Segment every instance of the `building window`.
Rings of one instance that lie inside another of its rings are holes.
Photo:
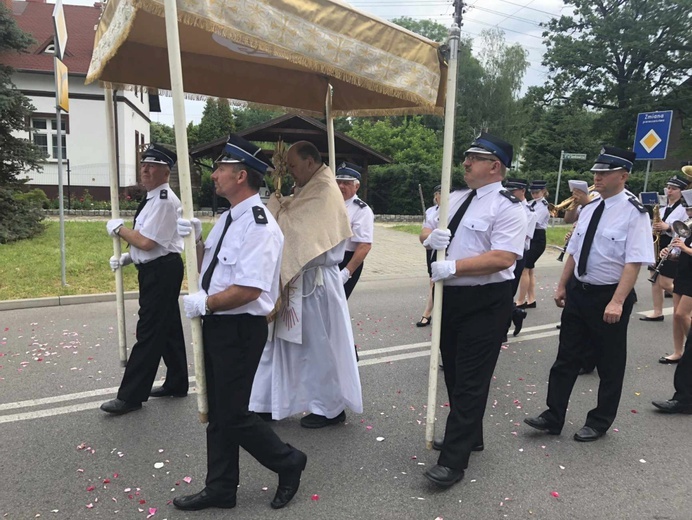
[[[54,43],[50,43],[44,50],[43,52],[47,54],[55,54],[55,45]]]
[[[57,122],[56,118],[35,115],[31,120],[32,136],[33,141],[42,151],[48,160],[57,160],[58,156],[58,147]],[[67,159],[66,142],[66,135],[68,127],[66,117],[61,118],[61,126],[62,132],[61,136],[62,156],[63,160]]]

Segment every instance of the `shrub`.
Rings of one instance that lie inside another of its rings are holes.
[[[24,200],[23,194],[7,188],[0,187],[0,243],[6,243],[33,237],[38,235],[44,231],[44,227],[41,223],[44,217],[41,208],[33,201]]]
[[[15,193],[14,197],[17,201],[27,203],[39,208],[48,209],[50,201],[43,190],[37,188],[26,192]]]

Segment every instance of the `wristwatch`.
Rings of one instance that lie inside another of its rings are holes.
[[[125,225],[121,224],[114,230],[114,233],[118,236],[120,236],[120,232],[121,230],[124,226]]]
[[[209,315],[213,314],[213,313],[209,307],[208,303],[209,297],[210,296],[206,296],[205,301],[205,315]]]

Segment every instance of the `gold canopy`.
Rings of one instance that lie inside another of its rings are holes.
[[[177,0],[184,87],[186,93],[238,99],[261,104],[285,107],[309,114],[323,114],[328,82],[334,87],[332,115],[387,115],[421,113],[442,113],[447,68],[439,56],[438,44],[393,24],[370,16],[335,0]],[[97,28],[94,49],[86,83],[98,80],[110,86],[138,85],[170,90],[170,84],[163,2],[158,0],[109,0]]]

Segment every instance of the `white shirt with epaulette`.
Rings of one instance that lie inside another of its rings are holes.
[[[262,203],[259,195],[255,195],[231,207],[230,214],[233,219],[224,237],[218,256],[218,262],[211,278],[208,294],[212,295],[223,291],[233,285],[237,285],[258,288],[262,291],[258,299],[240,307],[225,311],[214,312],[214,314],[240,314],[247,313],[252,315],[267,316],[273,309],[279,294],[279,278],[284,237],[275,219]],[[209,234],[204,245],[204,257],[200,275],[200,281],[210,264],[225,225],[229,212],[225,212],[219,219]]]
[[[487,252],[496,250],[511,252],[522,258],[524,251],[524,242],[527,232],[527,221],[526,212],[518,199],[505,190],[499,181],[482,187],[476,190],[476,195],[470,204],[457,229],[447,251],[447,260],[456,260],[475,257]],[[470,286],[491,284],[513,279],[514,264],[508,268],[490,275],[460,276],[445,280],[444,286]],[[452,191],[449,201],[449,221],[472,191]]]
[[[345,250],[353,252],[359,243],[373,243],[374,229],[374,214],[370,207],[355,194],[353,197],[345,201],[347,211],[353,236],[346,240]]]
[[[147,251],[131,246],[129,251],[134,264],[141,264],[146,263],[171,253],[181,253],[184,247],[183,238],[178,234],[177,227],[178,209],[182,207],[180,200],[170,188],[169,183],[165,183],[147,193],[147,202],[136,219],[135,229],[143,236],[155,242],[155,247]]]
[[[527,218],[527,230],[525,244],[525,250],[528,250],[530,247],[530,242],[534,235],[536,226],[536,222],[537,218],[534,209],[529,205],[528,201],[524,200],[521,203],[524,208],[526,212]]]
[[[535,228],[544,230],[547,229],[549,223],[550,215],[548,207],[549,203],[543,198],[533,200],[529,205],[534,209],[536,216],[536,224]]]
[[[652,263],[654,256],[653,243],[651,237],[651,226],[647,212],[636,198],[630,197],[623,191],[605,200],[605,206],[594,237],[589,256],[585,275],[580,277],[576,274],[583,243],[592,215],[603,199],[598,198],[583,207],[567,248],[567,253],[573,256],[575,264],[574,275],[582,282],[597,285],[611,285],[619,283],[625,263]]]

